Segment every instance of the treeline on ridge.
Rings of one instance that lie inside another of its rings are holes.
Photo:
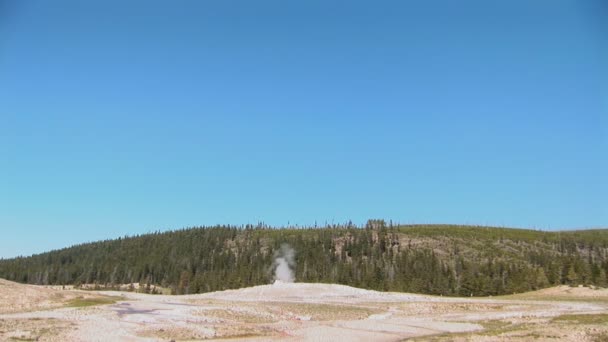
[[[24,283],[64,285],[95,284],[110,288],[119,284],[138,283],[145,289],[152,284],[170,288],[173,294],[199,293],[272,283],[272,266],[276,251],[286,242],[296,251],[296,281],[335,283],[376,290],[412,292],[451,296],[484,296],[522,292],[560,284],[608,286],[608,229],[561,232],[550,232],[518,229],[441,225],[394,225],[381,220],[370,220],[363,228],[350,224],[303,228],[273,228],[263,225],[199,227],[167,232],[161,232],[84,244],[32,256],[0,260],[0,278]]]

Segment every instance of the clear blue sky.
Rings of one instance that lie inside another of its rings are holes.
[[[0,258],[34,253],[82,242],[194,225],[265,223],[274,225],[343,222],[363,223],[367,218],[383,218],[405,223],[485,224],[550,229],[608,226],[608,2],[602,0],[578,1],[226,1],[0,1]]]

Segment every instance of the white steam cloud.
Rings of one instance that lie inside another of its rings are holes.
[[[287,283],[291,283],[295,281],[295,250],[287,244],[282,244],[279,250],[276,251],[274,256],[275,256],[273,267],[274,267],[274,274],[275,282],[278,281]]]

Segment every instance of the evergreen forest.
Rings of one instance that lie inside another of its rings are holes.
[[[351,223],[318,227],[287,227],[275,228],[263,225],[196,227],[82,244],[31,256],[0,260],[0,278],[24,283],[47,285],[68,285],[95,284],[105,288],[113,288],[119,284],[139,283],[142,289],[150,289],[151,285],[169,288],[172,294],[190,294],[268,284],[273,282],[273,261],[281,245],[288,244],[295,252],[294,268],[296,281],[334,283],[383,291],[399,291],[449,296],[484,296],[517,293],[562,284],[608,286],[608,229],[569,231],[544,231],[490,227],[443,225],[397,225],[381,220],[370,220],[363,226],[356,226]]]

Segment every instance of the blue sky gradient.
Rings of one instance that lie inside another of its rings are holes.
[[[31,254],[82,242],[195,225],[265,223],[275,225],[354,221],[359,224],[370,218],[383,218],[404,223],[445,223],[494,225],[549,229],[608,226],[608,3],[604,1],[269,1],[0,1],[0,231],[0,257]]]

